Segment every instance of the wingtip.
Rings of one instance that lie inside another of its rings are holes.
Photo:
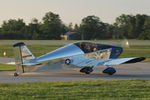
[[[134,59],[133,59],[126,62],[123,64],[132,63],[140,62],[146,59],[145,57],[139,57]]]

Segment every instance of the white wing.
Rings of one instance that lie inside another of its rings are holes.
[[[89,66],[95,66],[106,65],[104,66],[109,65],[117,65],[121,64],[134,63],[139,62],[145,60],[145,58],[143,57],[138,57],[140,58],[135,57],[131,58],[124,58],[110,59],[103,59],[99,60],[93,59],[86,59],[80,55],[79,59],[78,57],[73,57],[72,60],[73,60],[72,64],[80,67]]]
[[[140,57],[136,58],[138,57],[135,57],[131,58],[121,58],[115,59],[111,59],[103,64],[104,65],[117,65],[121,64],[134,63],[139,62],[145,60],[145,58],[144,57]]]

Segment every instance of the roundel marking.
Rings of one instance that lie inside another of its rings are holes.
[[[66,59],[65,62],[66,65],[68,65],[72,62],[71,61],[70,59]]]

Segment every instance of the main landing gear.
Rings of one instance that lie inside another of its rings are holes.
[[[107,67],[104,71],[103,69],[103,73],[105,73],[109,75],[112,75],[116,73],[116,72],[115,68],[108,66]]]
[[[91,74],[89,73],[93,72],[93,67],[85,67],[81,69],[80,72],[87,74]]]
[[[107,67],[104,71],[103,69],[103,73],[110,75],[112,75],[116,73],[116,72],[115,68],[108,66]],[[80,72],[87,74],[91,74],[89,73],[93,72],[93,67],[85,67],[81,69]]]

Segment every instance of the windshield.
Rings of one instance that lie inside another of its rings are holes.
[[[95,52],[96,51],[105,49],[112,48],[111,46],[98,43],[88,42],[78,42],[74,44],[77,46],[85,53]]]

